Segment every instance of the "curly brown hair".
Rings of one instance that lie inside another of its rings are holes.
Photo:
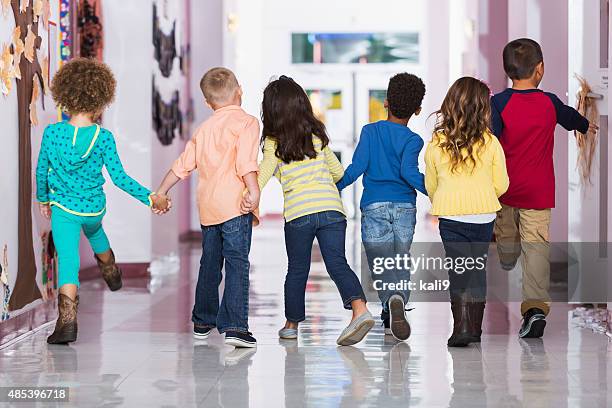
[[[471,77],[464,77],[459,79],[450,87],[439,111],[435,112],[437,120],[434,130],[434,137],[438,142],[439,147],[450,156],[451,172],[456,172],[459,168],[468,167],[473,171],[477,163],[478,153],[485,145],[485,133],[489,132],[491,119],[490,91],[487,85],[478,79]]]
[[[52,96],[57,105],[64,111],[70,114],[84,113],[99,114],[114,100],[116,85],[116,80],[110,68],[105,64],[94,59],[80,58],[75,58],[61,67],[54,76],[51,85]]]

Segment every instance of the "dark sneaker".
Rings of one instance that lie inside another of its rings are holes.
[[[411,333],[411,329],[409,323],[406,318],[405,309],[405,305],[402,297],[398,295],[393,295],[389,300],[390,323],[392,335],[399,341],[404,341],[408,339]]]
[[[193,332],[193,336],[195,339],[202,340],[207,339],[211,333],[213,328],[211,327],[203,327],[195,325],[194,326]]]
[[[246,332],[227,331],[225,334],[225,344],[231,345],[235,347],[249,348],[253,348],[257,346],[256,340],[250,332]]]
[[[537,308],[530,308],[523,316],[523,322],[519,332],[519,338],[539,338],[543,336],[545,326],[546,326],[545,314],[541,309]]]
[[[383,321],[384,333],[386,335],[392,335],[390,324],[390,320],[388,317],[381,320]]]

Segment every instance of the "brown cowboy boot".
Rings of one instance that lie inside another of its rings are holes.
[[[459,297],[451,297],[451,309],[454,323],[453,326],[453,332],[447,343],[448,347],[464,347],[468,345],[472,339],[470,331],[470,324],[468,303],[465,294],[463,294]]]
[[[470,317],[470,333],[472,337],[472,342],[481,342],[482,327],[482,323],[484,314],[485,306],[485,301],[481,302],[470,302],[468,305]]]
[[[74,301],[67,296],[60,293],[58,296],[58,310],[59,314],[54,331],[47,339],[47,344],[65,344],[76,341],[78,328],[77,323],[77,312],[79,300],[78,295]]]
[[[110,290],[115,291],[121,289],[122,285],[122,274],[120,269],[115,262],[114,252],[110,249],[111,255],[109,260],[107,263],[103,263],[98,256],[94,254],[98,265],[102,273],[102,275]]]

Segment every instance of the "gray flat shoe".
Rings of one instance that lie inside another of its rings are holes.
[[[337,340],[337,345],[346,346],[353,345],[361,341],[370,330],[374,326],[375,322],[370,312],[365,312],[350,323],[343,331]]]
[[[289,328],[281,328],[283,329],[279,330],[278,334],[281,339],[287,339],[292,340],[297,339],[298,335],[298,331],[297,329]]]

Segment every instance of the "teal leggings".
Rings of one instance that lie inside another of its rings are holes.
[[[52,210],[51,224],[54,243],[58,255],[59,271],[58,283],[60,287],[66,284],[73,284],[79,286],[79,281],[78,277],[80,267],[79,246],[81,231],[82,230],[89,241],[94,253],[98,254],[106,252],[111,248],[107,237],[102,227],[102,221],[104,213],[98,216],[80,216],[69,213],[53,205]]]

